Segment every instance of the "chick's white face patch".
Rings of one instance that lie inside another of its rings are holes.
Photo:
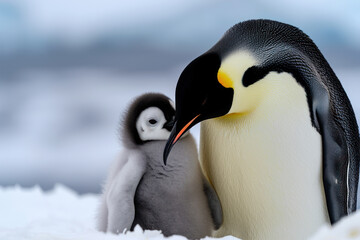
[[[155,107],[150,107],[142,111],[137,120],[136,125],[136,126],[140,139],[144,141],[153,140],[166,140],[170,137],[170,133],[167,129],[163,128],[164,124],[166,123],[166,119],[163,113],[159,108]]]

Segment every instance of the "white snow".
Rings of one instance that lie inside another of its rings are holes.
[[[95,213],[97,208],[99,196],[94,194],[80,195],[62,185],[56,185],[54,189],[48,192],[44,192],[38,187],[34,187],[29,189],[25,189],[18,186],[12,187],[0,187],[0,240],[97,240],[158,240],[165,239],[160,231],[143,231],[139,226],[133,232],[129,232],[125,234],[116,235],[99,232],[95,229]],[[332,228],[329,226],[322,227],[310,240],[326,240],[330,239],[353,240],[360,240],[360,212],[342,220]],[[183,240],[187,238],[180,236],[174,236],[166,239],[175,240]],[[225,236],[222,240],[236,240],[237,238],[230,236]],[[214,238],[204,238],[209,240]]]
[[[328,226],[324,226],[318,230],[316,234],[312,237],[308,239],[311,240],[328,240],[332,239],[337,240],[360,240],[360,211],[357,212],[339,221],[334,227]]]
[[[37,240],[46,239],[67,240],[71,239],[82,240],[104,240],[121,239],[138,240],[147,239],[151,240],[164,239],[160,231],[144,231],[138,226],[134,232],[129,232],[120,236],[98,232],[95,228],[95,215],[98,204],[98,195],[90,194],[80,196],[68,188],[62,185],[56,185],[54,189],[48,192],[44,192],[38,187],[34,187],[29,189],[25,189],[18,186],[5,188],[0,187],[0,240]],[[180,236],[174,236],[169,239],[182,240],[187,238]],[[232,238],[223,238],[227,240]]]

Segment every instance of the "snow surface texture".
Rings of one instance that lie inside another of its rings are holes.
[[[139,227],[135,228],[134,232],[129,232],[125,234],[116,235],[99,232],[95,230],[95,213],[98,203],[98,195],[90,194],[80,196],[72,190],[62,185],[56,185],[52,191],[48,192],[44,192],[38,187],[34,187],[29,189],[25,189],[18,186],[14,187],[0,187],[0,210],[1,214],[0,223],[0,240],[71,240],[69,239],[83,240],[159,240],[164,238],[160,231],[144,231]],[[352,240],[360,240],[360,212],[341,221],[332,228],[329,226],[324,226],[312,237],[308,240],[327,240],[331,239]],[[180,236],[173,236],[165,239],[175,240],[183,240],[187,238]],[[222,240],[234,240],[238,238],[230,236],[225,236]],[[208,240],[213,239],[208,237]]]

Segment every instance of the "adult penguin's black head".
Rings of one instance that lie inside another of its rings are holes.
[[[291,74],[306,91],[308,102],[312,101],[315,89],[321,89],[327,78],[337,78],[312,40],[299,29],[290,25],[270,20],[250,20],[236,25],[229,29],[219,41],[208,51],[190,63],[184,70],[179,78],[176,90],[176,109],[175,124],[164,151],[164,164],[172,147],[182,135],[197,123],[207,119],[218,117],[229,114],[242,114],[250,112],[255,109],[263,93],[267,89],[259,87],[256,83],[260,82],[269,72],[286,72]],[[310,112],[314,127],[319,128],[314,113]],[[318,69],[326,69],[322,71]]]
[[[231,106],[234,91],[230,88],[222,86],[217,77],[219,67],[221,63],[221,59],[219,55],[214,53],[207,53],[197,58],[186,67],[182,73],[178,82],[176,92],[177,106],[180,110],[176,112],[176,123],[173,129],[171,137],[172,141],[172,145],[189,129],[197,123],[203,120],[223,115],[227,113]]]

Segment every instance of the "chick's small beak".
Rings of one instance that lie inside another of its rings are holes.
[[[175,119],[172,119],[168,121],[163,125],[163,128],[167,129],[165,130],[171,131],[173,128],[175,123]]]

